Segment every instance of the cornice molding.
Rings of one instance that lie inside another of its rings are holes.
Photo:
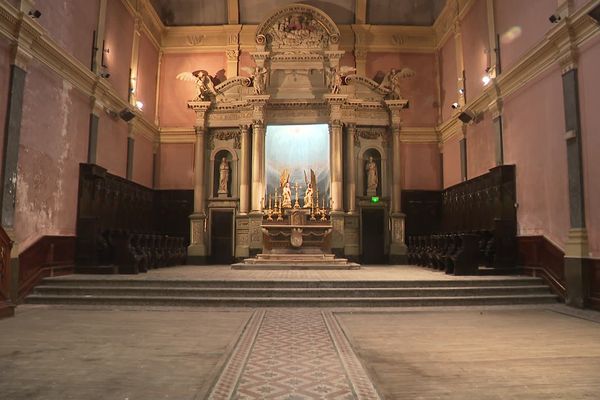
[[[435,144],[439,143],[439,133],[435,128],[431,127],[414,127],[402,126],[400,130],[400,142],[408,144]]]

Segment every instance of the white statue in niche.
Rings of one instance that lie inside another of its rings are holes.
[[[376,196],[378,184],[378,174],[377,165],[372,156],[369,156],[368,160],[365,165],[365,169],[367,178],[367,196]]]
[[[210,101],[212,96],[216,96],[217,94],[211,77],[206,70],[198,70],[191,72],[182,72],[177,75],[177,79],[181,80],[194,82],[196,86],[197,92],[197,100],[204,101]]]
[[[407,67],[398,70],[393,67],[384,77],[379,87],[387,91],[387,98],[394,100],[402,99],[400,91],[400,80],[406,78],[412,77],[416,75],[415,71]]]
[[[226,157],[222,157],[222,159],[219,168],[219,180],[218,197],[228,197],[228,185],[230,169]]]

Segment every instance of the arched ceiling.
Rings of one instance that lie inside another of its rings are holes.
[[[394,25],[427,26],[432,25],[444,6],[446,0],[366,0],[367,8],[366,23],[377,25]],[[170,26],[220,25],[227,24],[228,17],[227,0],[150,0],[164,24]],[[302,3],[311,5],[321,9],[325,12],[338,24],[350,24],[355,23],[355,7],[357,0],[309,0],[301,1],[279,0],[238,0],[239,10],[239,23],[244,24],[259,24],[276,9],[292,3]]]

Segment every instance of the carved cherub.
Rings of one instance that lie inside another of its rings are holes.
[[[196,87],[197,91],[197,99],[203,101],[208,101],[212,99],[210,98],[217,95],[217,94],[211,77],[206,70],[197,70],[192,72],[182,72],[177,75],[177,79],[187,81],[195,82]]]
[[[254,89],[254,94],[259,95],[264,94],[266,87],[266,76],[268,71],[266,67],[255,66],[254,68],[250,67],[241,67],[241,69],[249,74],[252,80],[252,84]]]
[[[412,77],[416,75],[415,71],[407,67],[398,70],[393,67],[384,77],[379,87],[389,92],[387,96],[391,99],[402,99],[400,91],[400,80],[406,78]]]
[[[338,94],[340,91],[340,87],[342,86],[344,77],[350,73],[356,71],[356,68],[347,66],[342,66],[338,67],[330,67],[327,71],[326,77],[327,79],[327,86],[331,94]]]

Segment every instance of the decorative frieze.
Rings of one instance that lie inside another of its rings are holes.
[[[212,151],[215,147],[214,139],[224,141],[232,140],[234,141],[233,148],[237,149],[241,149],[241,135],[239,129],[216,129],[211,131],[208,142],[208,146]]]

